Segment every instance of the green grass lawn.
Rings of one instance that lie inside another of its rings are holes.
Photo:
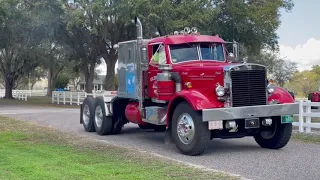
[[[292,139],[296,141],[304,142],[309,143],[320,144],[320,136],[315,134],[298,133],[293,133],[292,135]]]
[[[65,105],[60,103],[61,104],[53,104],[52,101],[51,97],[28,97],[27,101],[15,99],[4,99],[0,98],[0,104],[8,104],[12,105],[16,104],[23,105],[28,105],[45,106],[50,107],[67,108],[79,108],[79,106],[75,104],[72,105],[68,104]]]
[[[136,180],[141,179],[156,180],[179,179],[183,180],[220,179],[229,180],[240,178],[211,171],[205,171],[159,158],[153,157],[149,154],[117,147],[78,137],[72,134],[61,133],[52,128],[42,127],[25,122],[3,117],[0,116],[0,179],[98,179],[108,179],[112,180],[119,179]]]

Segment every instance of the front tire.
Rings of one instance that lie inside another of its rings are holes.
[[[88,132],[92,132],[96,131],[94,124],[94,121],[93,123],[95,116],[94,118],[95,106],[95,99],[92,97],[86,97],[83,102],[81,113],[82,122],[84,129]]]
[[[275,117],[271,126],[269,127],[263,127],[262,131],[258,134],[254,136],[255,141],[261,146],[259,147],[270,149],[279,149],[285,146],[289,141],[291,137],[292,131],[292,124],[290,123],[282,124],[281,122],[281,118],[279,117]]]
[[[210,131],[208,128],[207,123],[202,122],[202,114],[196,111],[186,102],[181,102],[176,108],[173,115],[172,120],[172,137],[174,142],[181,153],[187,155],[194,156],[199,155],[203,153],[207,147],[210,139]]]

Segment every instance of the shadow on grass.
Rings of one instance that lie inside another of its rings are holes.
[[[51,97],[28,97],[27,101],[23,100],[13,99],[6,99],[0,98],[0,105],[28,105],[45,107],[49,107],[64,108],[78,108],[80,107],[76,104],[71,105],[69,104],[63,105],[65,104],[53,104],[52,101]]]

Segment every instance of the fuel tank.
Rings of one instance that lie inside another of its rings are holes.
[[[142,121],[141,114],[140,116],[139,103],[137,102],[130,102],[126,107],[125,111],[125,115],[129,122],[135,123],[136,124],[145,125],[146,123]]]

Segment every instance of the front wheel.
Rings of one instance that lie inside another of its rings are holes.
[[[176,108],[172,117],[172,137],[174,142],[179,150],[182,154],[194,156],[202,154],[205,150],[207,146],[210,139],[210,131],[208,128],[207,123],[202,122],[202,115],[198,112],[193,109],[187,102],[181,102]]]
[[[261,132],[258,134],[254,136],[255,141],[263,148],[274,149],[279,149],[285,146],[289,141],[291,137],[292,129],[292,124],[290,123],[282,124],[281,122],[281,118],[279,117],[273,117],[273,122],[271,126],[266,126],[262,127]]]

